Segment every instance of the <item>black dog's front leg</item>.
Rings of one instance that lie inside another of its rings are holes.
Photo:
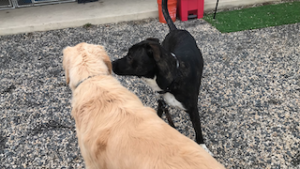
[[[163,112],[163,102],[165,102],[161,99],[158,100],[157,114],[161,119]]]
[[[193,108],[187,111],[188,115],[189,114],[193,127],[195,131],[196,138],[196,142],[199,144],[204,144],[204,141],[202,133],[200,118],[199,116],[198,109],[196,106],[195,108]]]
[[[169,113],[168,108],[167,110],[167,106],[164,100],[163,99],[159,99],[158,102],[158,106],[157,113],[160,118],[162,117],[163,112],[165,112],[166,116],[168,122],[171,127],[175,128],[175,126],[171,116]]]
[[[165,110],[166,117],[168,122],[171,127],[175,128],[175,126],[171,116],[167,108]]]
[[[195,131],[196,137],[196,142],[203,148],[212,156],[214,156],[212,152],[208,149],[204,143],[204,141],[202,133],[201,124],[199,115],[197,106],[193,107],[195,108],[190,109],[189,108],[187,112],[190,116],[190,118],[192,122],[193,127]]]

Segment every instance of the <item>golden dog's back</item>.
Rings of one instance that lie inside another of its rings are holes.
[[[193,141],[178,132],[167,124],[157,116],[155,111],[151,108],[144,106],[137,96],[124,87],[112,76],[100,76],[91,79],[81,85],[74,91],[72,104],[73,106],[72,114],[76,121],[76,127],[80,146],[87,165],[91,168],[116,169],[217,169],[225,168],[212,157],[202,148]]]

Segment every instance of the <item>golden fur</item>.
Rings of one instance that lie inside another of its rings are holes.
[[[107,54],[102,46],[84,43],[80,43],[74,47],[67,47],[63,52],[63,65],[66,75],[66,80],[70,87],[73,93],[72,104],[72,114],[76,122],[76,128],[80,149],[86,165],[87,169],[219,169],[225,168],[212,157],[201,147],[194,142],[171,127],[157,116],[155,111],[151,108],[144,106],[137,96],[121,85],[111,74],[111,63]],[[76,84],[82,82],[76,89]]]

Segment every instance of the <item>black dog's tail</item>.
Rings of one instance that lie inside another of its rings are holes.
[[[169,14],[168,9],[168,4],[167,6],[168,0],[162,0],[162,12],[165,19],[170,30],[170,31],[175,30],[177,29],[172,20]]]

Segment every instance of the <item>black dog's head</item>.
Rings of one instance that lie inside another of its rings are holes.
[[[141,77],[152,78],[154,77],[155,70],[156,66],[156,62],[159,57],[160,44],[158,39],[150,38],[152,39],[147,39],[143,41],[132,46],[129,50],[126,56],[120,59],[115,60],[112,64],[114,73],[118,75],[129,75]]]

